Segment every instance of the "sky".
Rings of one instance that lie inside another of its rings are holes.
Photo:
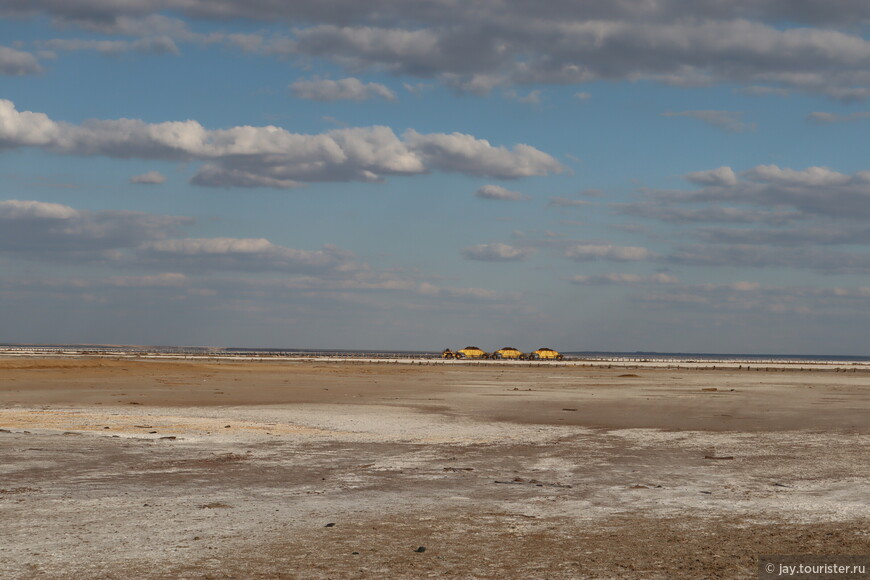
[[[869,355],[870,321],[870,3],[824,0],[553,0],[542,4],[516,0],[0,0],[0,342],[232,346],[318,349],[436,350],[473,344],[490,350],[509,345],[525,350],[546,346],[566,351],[628,351]]]

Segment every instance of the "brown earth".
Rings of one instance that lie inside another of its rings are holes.
[[[616,578],[755,578],[757,557],[763,554],[870,554],[870,461],[870,379],[861,373],[733,371],[362,364],[183,362],[51,358],[0,360],[0,578]]]

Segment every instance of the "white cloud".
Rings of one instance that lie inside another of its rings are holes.
[[[491,290],[479,288],[468,288],[440,287],[427,282],[422,282],[417,288],[417,292],[425,296],[436,296],[450,298],[454,298],[478,300],[494,300],[502,298],[499,293]]]
[[[870,117],[870,111],[860,111],[844,115],[840,115],[824,112],[812,112],[807,116],[807,120],[816,124],[827,124],[853,122]]]
[[[509,190],[500,186],[488,184],[478,188],[475,192],[475,196],[479,198],[491,200],[519,201],[527,198],[523,194],[517,191]]]
[[[515,145],[512,150],[502,147],[494,147],[486,140],[460,133],[442,134],[421,134],[411,129],[404,134],[405,143],[418,154],[428,166],[448,171],[506,179],[546,175],[550,173],[562,173],[563,167],[552,156],[525,144]]]
[[[701,185],[705,185],[714,186],[719,185],[726,186],[735,185],[737,182],[737,176],[731,167],[724,166],[712,170],[689,173],[684,177],[689,181]]]
[[[533,250],[526,248],[519,248],[503,243],[490,243],[488,244],[481,244],[464,248],[461,253],[466,259],[482,261],[519,261],[527,259],[531,254]]]
[[[581,200],[562,197],[551,197],[548,201],[548,206],[555,207],[576,207],[592,205],[595,203],[588,200]]]
[[[831,113],[823,112],[813,112],[807,115],[807,120],[819,124],[830,124],[842,121],[841,120],[841,117],[837,115]]]
[[[717,0],[664,0],[656,2],[614,2],[610,0],[591,0],[580,4],[563,0],[548,2],[546,8],[515,0],[463,3],[433,0],[351,2],[347,0],[301,0],[285,3],[232,0],[171,0],[60,2],[53,0],[8,0],[3,6],[9,14],[47,13],[55,23],[77,25],[96,32],[203,42],[224,42],[248,51],[309,59],[323,59],[355,71],[369,68],[425,78],[436,78],[457,89],[481,93],[498,86],[538,83],[580,83],[598,80],[625,81],[647,80],[684,86],[715,83],[744,84],[747,92],[774,94],[796,89],[846,100],[862,99],[870,95],[870,74],[865,67],[870,45],[861,34],[860,24],[870,20],[870,10],[859,2],[842,2],[769,0],[724,2]],[[284,37],[234,31],[198,38],[168,13],[181,14],[188,20],[214,20],[226,25],[237,19],[279,23],[292,31]]]
[[[164,36],[159,37],[143,38],[132,41],[120,40],[101,40],[72,38],[68,39],[54,39],[43,42],[41,46],[52,51],[68,52],[77,51],[95,51],[107,56],[114,56],[129,52],[139,52],[144,53],[180,55],[181,51],[171,38]]]
[[[812,167],[802,170],[795,170],[772,165],[760,165],[746,172],[746,176],[755,181],[776,183],[788,185],[819,186],[842,185],[850,182],[853,178],[825,167]]]
[[[742,121],[742,117],[743,113],[733,111],[711,110],[689,110],[691,111],[671,112],[662,113],[662,116],[669,117],[690,117],[707,123],[726,132],[737,133],[745,132],[756,128],[756,124]]]
[[[191,180],[191,184],[208,187],[231,187],[288,189],[303,186],[302,182],[292,179],[286,179],[279,177],[271,177],[247,168],[237,169],[208,164],[201,167]]]
[[[166,177],[162,174],[156,171],[150,171],[143,174],[137,175],[130,178],[130,182],[134,184],[161,184],[166,181]]]
[[[210,238],[202,239],[187,238],[185,239],[167,240],[145,244],[144,248],[158,252],[189,255],[212,254],[252,254],[280,250],[277,246],[265,239]]]
[[[322,249],[314,251],[294,249],[274,244],[263,238],[252,239],[226,238],[184,238],[143,242],[138,248],[139,253],[146,262],[153,261],[164,265],[177,263],[193,268],[233,270],[287,271],[332,270],[347,272],[358,269],[359,265],[352,262],[350,253],[334,246],[326,246]]]
[[[652,284],[676,284],[680,282],[676,277],[661,273],[649,275],[643,275],[620,273],[606,273],[608,274],[590,275],[576,275],[567,279],[573,283],[580,285],[629,285]]]
[[[595,19],[591,9],[585,14],[566,9],[545,17],[535,13],[534,26],[515,4],[508,9],[501,7],[498,14],[484,9],[451,27],[408,28],[320,25],[301,31],[292,46],[292,52],[323,57],[355,66],[380,66],[397,73],[430,76],[439,74],[453,86],[472,92],[485,92],[500,84],[527,83],[577,83],[600,79],[634,80],[644,78],[677,85],[734,82],[781,84],[845,99],[866,97],[868,77],[856,64],[870,53],[870,45],[860,37],[832,30],[778,27],[742,19],[691,18],[703,11],[686,4],[669,19],[655,21],[635,13],[612,10],[614,19]],[[735,119],[709,119],[728,130],[745,130],[750,127]],[[480,35],[474,23],[487,22],[487,35]]]
[[[575,99],[582,102],[588,101],[592,96],[590,93],[586,92],[578,92],[574,94],[574,99]]]
[[[298,30],[293,47],[294,52],[310,55],[337,58],[347,62],[363,65],[376,62],[394,72],[401,73],[416,73],[435,72],[442,68],[441,60],[445,49],[442,38],[435,31],[426,29],[411,30],[365,26],[349,27],[342,27],[331,25],[320,25]]]
[[[771,165],[759,165],[738,174],[726,167],[710,171],[691,173],[685,178],[705,187],[695,191],[654,190],[647,193],[661,204],[678,202],[718,204],[722,203],[747,204],[772,208],[783,217],[782,212],[790,208],[803,214],[804,219],[814,216],[860,219],[870,216],[870,171],[860,171],[850,175],[825,167],[814,166],[799,170]],[[644,213],[648,210],[663,215],[671,213],[642,204],[624,208],[620,211]],[[768,214],[755,221],[766,221],[774,214]]]
[[[753,312],[795,316],[821,316],[829,323],[833,314],[853,318],[861,312],[864,304],[870,295],[870,289],[863,287],[846,288],[840,287],[825,288],[821,287],[783,286],[764,285],[756,282],[739,281],[730,283],[712,284],[680,285],[669,289],[667,293],[652,292],[639,295],[635,298],[642,302],[680,304],[680,308],[702,308],[707,312],[714,310],[736,312]]]
[[[870,275],[870,253],[857,251],[837,251],[816,248],[812,245],[791,247],[773,247],[761,244],[745,243],[733,243],[731,244],[692,244],[679,246],[666,258],[669,262],[682,265],[716,267],[784,268],[815,271],[824,274]]]
[[[97,280],[97,285],[103,286],[128,287],[176,287],[186,285],[189,281],[189,277],[182,273],[176,273],[169,272],[153,275],[123,276],[115,276],[104,279]]]
[[[5,100],[0,100],[0,149],[7,147],[36,146],[47,146],[59,137],[60,131],[58,125],[45,114],[26,111],[18,112],[11,101]]]
[[[774,96],[787,97],[791,94],[788,89],[766,86],[752,85],[753,86],[748,86],[739,90],[740,93],[755,96]]]
[[[390,101],[396,101],[397,97],[387,86],[377,83],[363,83],[358,78],[351,77],[337,80],[324,79],[298,80],[289,86],[295,97],[310,100],[328,102],[341,100],[364,101],[378,98]]]
[[[0,202],[0,253],[17,254],[54,259],[63,256],[86,260],[118,259],[118,250],[129,250],[146,241],[163,239],[177,233],[181,227],[193,223],[191,218],[126,211],[82,211],[65,205],[35,201],[7,200]]]
[[[427,83],[408,83],[406,82],[402,84],[406,91],[416,96],[421,96],[426,92],[433,89],[435,87],[431,84]]]
[[[537,105],[541,103],[541,99],[543,91],[539,89],[533,90],[528,93],[524,96],[520,95],[516,90],[511,89],[504,92],[504,98],[523,104]]]
[[[648,249],[642,247],[630,246],[620,246],[608,244],[578,244],[566,248],[564,252],[565,257],[569,258],[576,261],[588,261],[600,259],[614,261],[639,261],[648,260],[657,256]]]
[[[390,175],[415,175],[434,169],[500,178],[516,178],[561,172],[563,168],[553,157],[529,145],[519,144],[510,149],[467,134],[422,134],[410,129],[400,139],[390,128],[381,126],[332,130],[321,134],[295,134],[275,126],[254,127],[241,126],[218,130],[208,130],[194,120],[151,124],[132,119],[86,121],[80,125],[52,121],[46,114],[17,110],[11,101],[0,100],[0,148],[34,146],[65,154],[182,161],[200,160],[208,162],[192,180],[199,185],[285,188],[316,181],[379,181]]]
[[[60,204],[35,201],[6,200],[0,202],[0,220],[50,219],[65,220],[79,217],[81,213],[71,207]]]
[[[715,223],[740,223],[747,224],[758,223],[774,225],[780,225],[806,218],[805,214],[797,211],[785,210],[774,210],[750,209],[718,206],[699,208],[691,208],[675,207],[666,204],[648,203],[635,203],[631,204],[617,204],[613,207],[621,214],[659,220],[671,223],[685,224],[702,222]]]
[[[39,63],[37,58],[31,53],[21,51],[5,46],[0,46],[0,74],[11,76],[21,76],[42,73],[42,68]]]

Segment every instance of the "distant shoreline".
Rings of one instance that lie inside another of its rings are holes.
[[[442,365],[489,365],[527,367],[550,366],[663,369],[736,370],[818,370],[842,372],[870,371],[870,357],[858,357],[766,355],[733,355],[666,353],[586,353],[566,352],[564,361],[472,360],[445,360],[436,352],[321,351],[262,349],[245,349],[198,347],[153,347],[98,345],[0,345],[0,358],[98,358],[152,360],[250,362],[297,362]]]

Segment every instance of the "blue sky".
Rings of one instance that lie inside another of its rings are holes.
[[[170,344],[305,348],[436,349],[462,346],[618,350],[867,355],[870,289],[870,164],[866,152],[870,88],[870,8],[857,3],[687,0],[552,2],[540,7],[516,0],[299,1],[111,0],[0,0],[0,342]]]

